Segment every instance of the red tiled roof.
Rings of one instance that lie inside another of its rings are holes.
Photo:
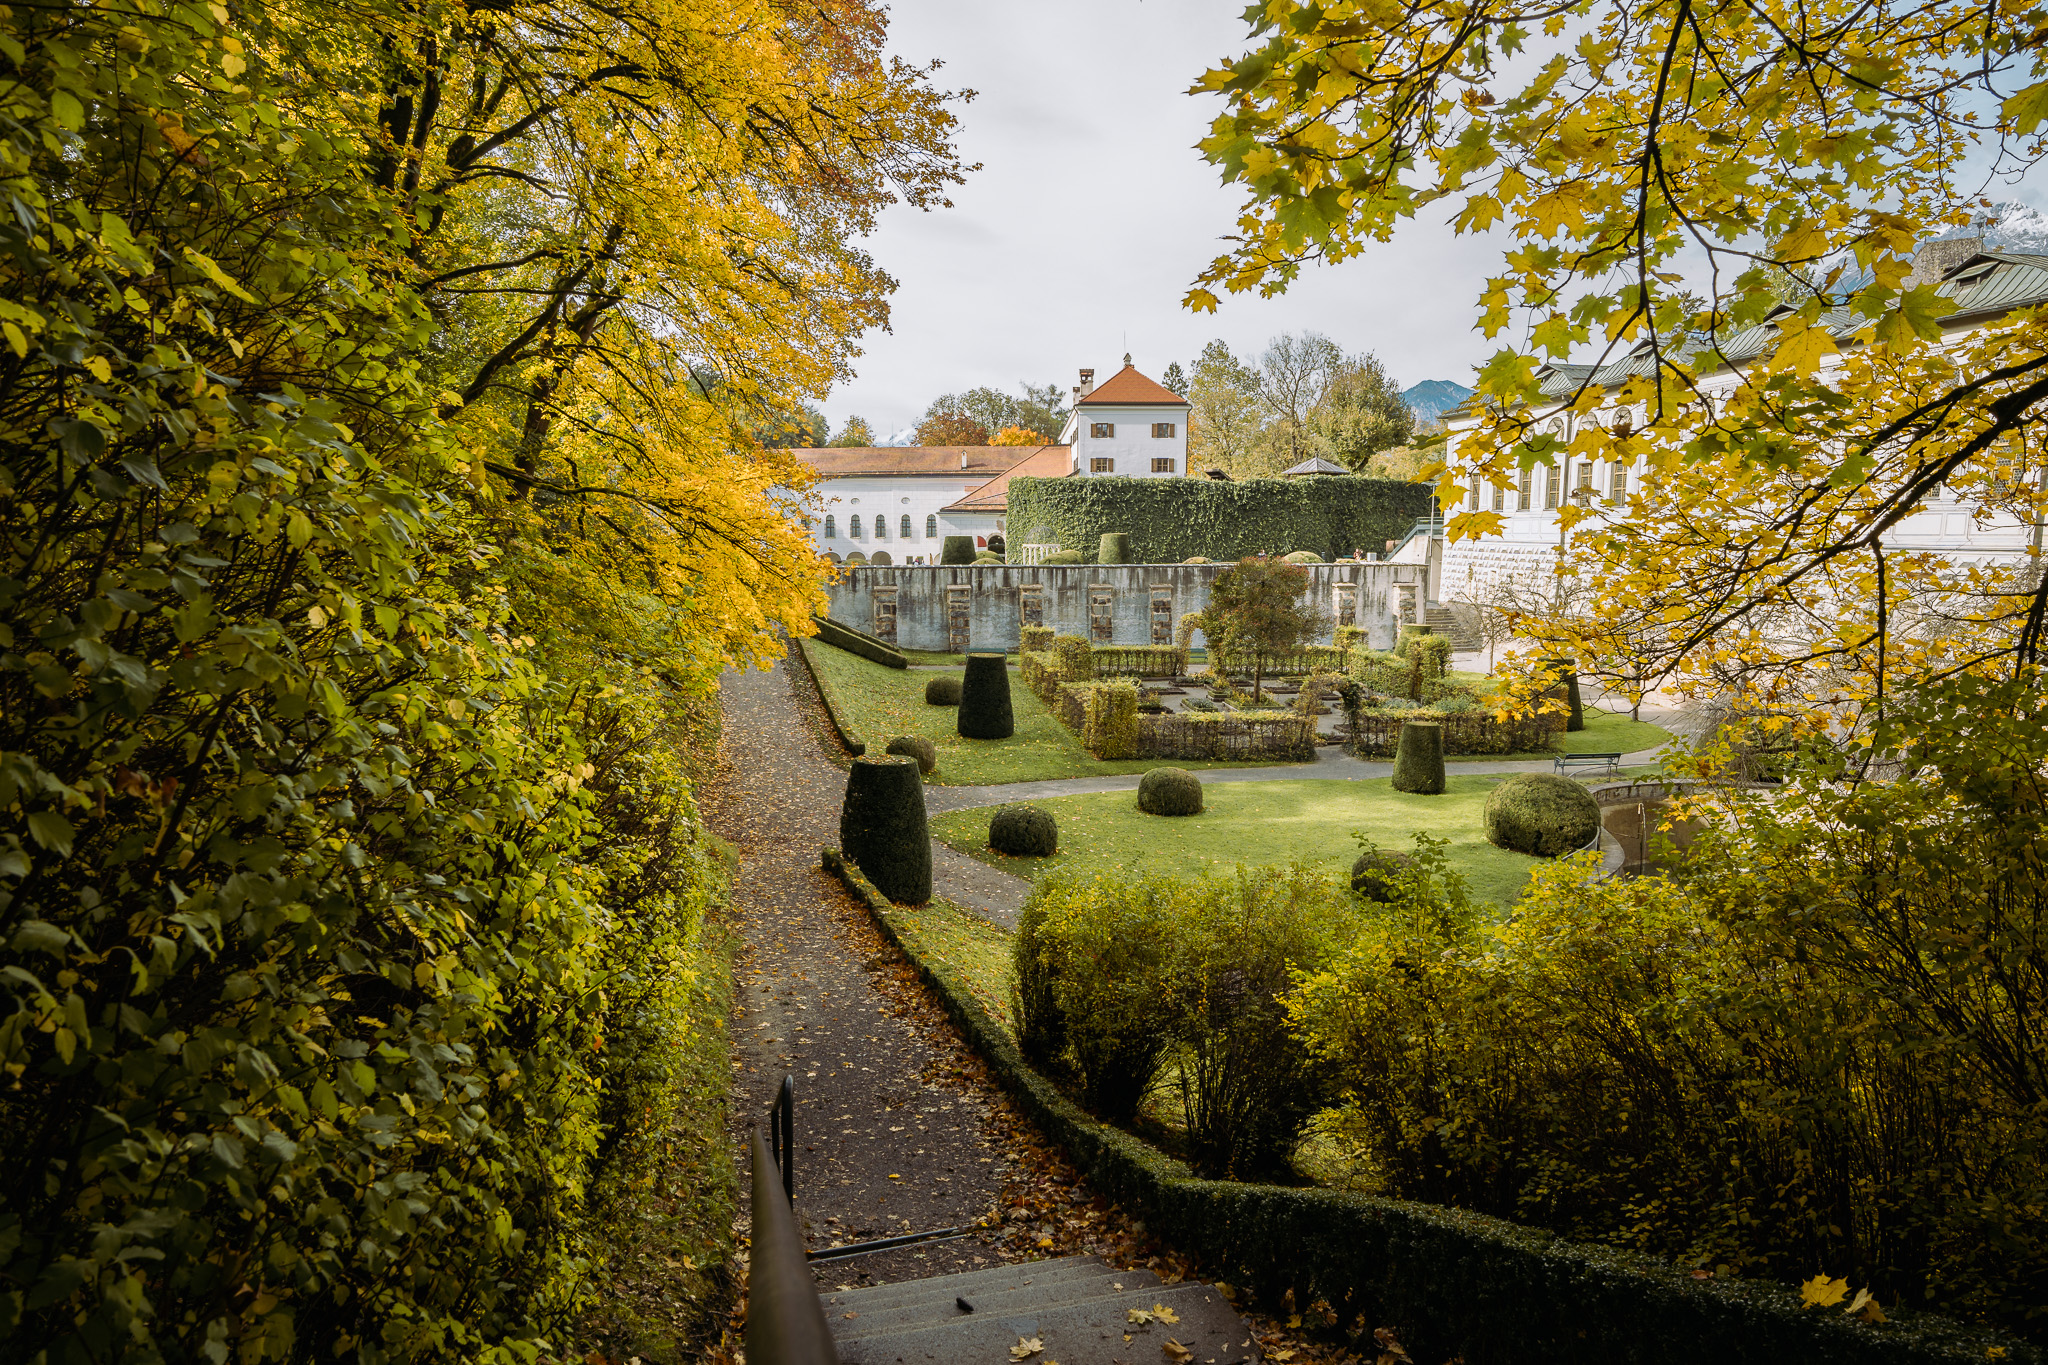
[[[1102,404],[1125,405],[1164,405],[1187,406],[1187,399],[1138,372],[1133,365],[1127,364],[1121,370],[1078,401],[1082,405]]]
[[[1003,513],[1007,507],[1007,489],[1011,480],[1020,476],[1043,477],[1060,477],[1071,473],[1072,447],[1063,445],[1039,446],[1024,460],[983,485],[964,493],[960,499],[942,510],[952,512]]]
[[[816,470],[820,478],[928,476],[985,480],[1030,456],[1033,446],[937,446],[933,447],[856,447],[794,448],[789,453]]]

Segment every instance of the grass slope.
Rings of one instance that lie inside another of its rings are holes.
[[[926,683],[941,674],[926,670],[892,670],[832,646],[808,639],[800,642],[832,706],[856,735],[878,753],[894,735],[911,735],[931,739],[937,750],[937,771],[927,780],[938,785],[978,785],[1143,772],[1157,766],[1210,767],[1272,766],[1267,763],[1164,763],[1156,760],[1104,761],[1094,758],[1022,683],[1014,670],[1011,677],[1015,734],[1008,740],[968,740],[956,734],[957,714],[953,708],[929,706],[923,700]]]
[[[1011,933],[971,912],[941,899],[922,906],[895,908],[891,917],[909,949],[922,959],[949,964],[958,971],[979,1003],[1006,1027],[1011,1027],[1010,1010]]]
[[[1358,851],[1352,832],[1361,831],[1383,847],[1406,850],[1416,830],[1450,841],[1449,854],[1476,898],[1505,906],[1518,895],[1536,859],[1495,848],[1485,839],[1480,818],[1484,798],[1500,778],[1452,775],[1442,796],[1422,796],[1393,791],[1389,781],[1299,780],[1207,784],[1204,813],[1188,817],[1157,817],[1138,813],[1132,792],[1099,793],[1031,801],[1053,813],[1059,824],[1059,853],[1048,859],[1014,858],[993,853],[985,846],[991,807],[955,812],[935,817],[932,834],[950,847],[1027,878],[1052,871],[1111,875],[1128,868],[1154,872],[1197,873],[1239,864],[1285,864],[1297,858],[1319,867],[1348,870]]]

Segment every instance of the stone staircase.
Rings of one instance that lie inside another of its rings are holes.
[[[826,1318],[843,1365],[924,1365],[928,1362],[1058,1362],[1062,1365],[1117,1365],[1143,1359],[1235,1365],[1262,1359],[1250,1330],[1215,1287],[1191,1281],[1167,1285],[1149,1270],[1116,1270],[1096,1257],[1068,1257],[821,1295]]]
[[[1483,647],[1483,641],[1474,633],[1462,630],[1458,627],[1455,614],[1451,608],[1438,604],[1430,604],[1426,607],[1424,623],[1430,626],[1435,634],[1451,637],[1453,651],[1475,650]]]

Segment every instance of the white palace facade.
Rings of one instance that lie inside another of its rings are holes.
[[[1127,355],[1122,369],[1098,386],[1092,369],[1081,369],[1070,416],[1057,443],[1024,446],[850,447],[802,448],[790,452],[818,473],[811,535],[819,551],[840,562],[858,552],[866,561],[899,564],[917,560],[936,563],[945,536],[970,535],[978,548],[987,548],[990,536],[1007,535],[1007,487],[1016,476],[1186,478],[1188,401],[1138,371]]]
[[[1648,473],[1640,462],[1572,460],[1522,471],[1517,487],[1498,487],[1471,477],[1463,509],[1501,513],[1504,534],[1445,546],[1441,592],[1444,601],[1484,601],[1503,578],[1529,586],[1549,580],[1561,542],[1559,506],[1570,499],[1595,508],[1623,506]],[[1983,249],[1981,238],[1930,241],[1920,249],[1908,285],[1937,282],[1953,306],[1940,325],[1952,341],[2013,310],[2048,302],[2048,256]],[[1887,546],[1936,552],[1964,562],[2016,561],[2041,544],[2041,526],[2008,518],[1980,523],[1968,508],[1941,490],[1884,537]],[[1634,376],[1650,374],[1655,363],[1646,346],[1606,367],[1547,364],[1537,375],[1549,407],[1537,416],[1540,427],[1569,444],[1584,422],[1597,420],[1615,430],[1624,420],[1638,428],[1649,419],[1641,404],[1627,412],[1612,406],[1591,417],[1570,412],[1572,398],[1590,383],[1612,391]],[[1778,333],[1769,321],[1726,340],[1722,349],[1736,365],[1763,353]],[[1737,371],[1724,369],[1703,377],[1699,387],[1715,402],[1732,392],[1740,380]],[[1449,450],[1455,462],[1458,437],[1478,425],[1478,415],[1464,409],[1448,416]],[[1823,319],[1840,342],[1863,321],[1842,310]]]

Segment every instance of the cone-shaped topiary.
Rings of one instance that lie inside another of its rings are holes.
[[[1489,793],[1482,812],[1487,838],[1499,847],[1536,856],[1559,857],[1583,849],[1595,838],[1601,823],[1600,807],[1583,785],[1553,774],[1528,773],[1513,776]]]
[[[959,676],[945,675],[929,679],[925,691],[926,704],[937,706],[956,706],[960,704],[962,692],[962,680]]]
[[[1121,564],[1131,562],[1129,537],[1127,533],[1119,532],[1107,532],[1100,535],[1097,562],[1104,564]]]
[[[1012,856],[1047,857],[1057,851],[1057,826],[1053,814],[1041,808],[1025,805],[1007,805],[998,808],[991,817],[987,846],[994,852]]]
[[[881,893],[897,903],[921,904],[931,900],[932,863],[922,779],[916,759],[898,755],[858,757],[850,765],[840,827],[841,850]]]
[[[1367,849],[1354,861],[1351,872],[1351,889],[1370,900],[1381,903],[1392,902],[1400,877],[1412,866],[1412,858],[1408,855],[1389,850]]]
[[[922,775],[928,776],[934,771],[936,764],[936,747],[930,739],[912,736],[896,736],[886,744],[886,753],[893,755],[901,755],[914,758]]]
[[[976,739],[1008,739],[1015,733],[1006,655],[996,653],[976,653],[967,655],[956,729],[961,736]]]
[[[1203,808],[1202,784],[1193,772],[1175,768],[1158,768],[1147,772],[1141,780],[1137,797],[1138,808],[1141,812],[1165,816],[1186,816],[1200,813]]]
[[[1409,720],[1403,723],[1398,742],[1391,784],[1395,790],[1416,794],[1442,794],[1446,788],[1442,724],[1436,721]]]
[[[963,565],[972,564],[976,551],[972,536],[949,535],[943,538],[940,560],[941,565]]]

